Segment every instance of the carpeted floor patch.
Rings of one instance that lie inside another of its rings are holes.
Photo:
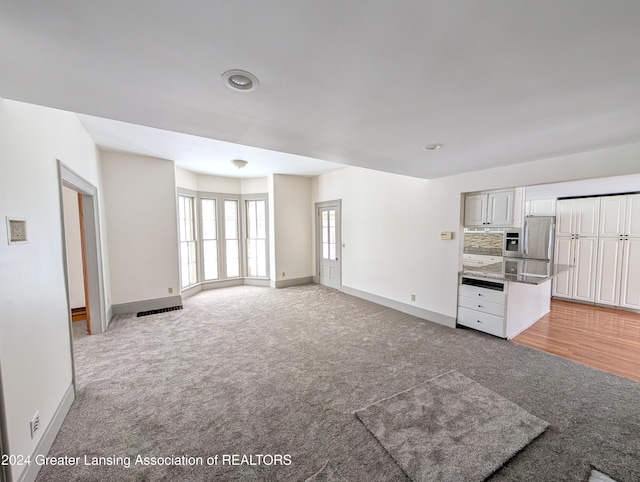
[[[546,429],[548,424],[501,396],[453,370],[415,387],[374,403],[361,410],[356,411],[356,415],[413,481],[482,481],[493,473]]]
[[[348,482],[338,471],[331,463],[328,459],[320,470],[309,478],[304,481],[306,482]]]

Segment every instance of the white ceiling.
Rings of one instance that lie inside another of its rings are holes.
[[[0,96],[123,122],[119,124],[83,119],[101,147],[137,151],[190,164],[196,171],[227,175],[229,151],[214,156],[214,145],[195,136],[335,162],[427,178],[431,178],[640,141],[640,3],[636,0],[453,0],[375,0],[352,2],[341,0],[285,0],[230,2],[219,0],[172,0],[19,2],[0,0]],[[233,92],[222,84],[221,74],[230,69],[245,69],[256,75],[262,84],[256,92]],[[168,135],[159,142],[157,130],[147,131],[126,123],[182,133],[190,137]],[[428,143],[444,143],[446,147],[429,153],[421,148]]]

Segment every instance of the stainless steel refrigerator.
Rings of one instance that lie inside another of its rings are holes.
[[[522,229],[521,252],[522,258],[527,259],[547,261],[553,261],[554,254],[555,216],[526,216],[524,219],[524,225]]]

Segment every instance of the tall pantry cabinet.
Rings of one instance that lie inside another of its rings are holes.
[[[601,204],[600,217],[597,272],[596,303],[640,310],[640,194],[601,198]]]
[[[600,198],[581,198],[577,199],[559,200],[556,205],[556,228],[555,263],[575,266],[572,270],[561,274],[556,277],[553,290],[553,297],[568,298],[585,302],[594,302],[596,287],[596,269],[598,242],[598,232],[600,209]]]

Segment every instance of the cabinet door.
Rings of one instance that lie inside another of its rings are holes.
[[[595,298],[596,272],[597,250],[598,238],[579,238],[574,240],[575,262],[572,299],[588,302],[593,302]]]
[[[495,226],[512,226],[514,221],[513,211],[515,191],[511,190],[509,191],[504,191],[489,193],[488,198],[487,218],[486,221],[488,225]]]
[[[598,247],[598,252],[595,302],[601,304],[617,306],[620,298],[619,294],[620,292],[621,272],[623,264],[623,253],[624,241],[618,238],[605,238],[599,238]]]
[[[558,200],[556,206],[556,236],[571,236],[574,232],[574,200]]]
[[[626,211],[625,234],[636,237],[640,237],[640,194],[635,194],[626,196],[627,201],[626,204]]]
[[[482,226],[486,224],[487,200],[487,194],[469,194],[465,196],[464,226]]]
[[[572,294],[573,268],[556,276],[553,280],[553,296],[561,298],[571,298]],[[573,239],[566,237],[556,238],[555,249],[555,262],[558,264],[573,265]]]
[[[640,238],[630,238],[624,241],[625,246],[624,248],[620,300],[620,306],[637,310],[640,310]]]
[[[529,206],[528,215],[537,216],[555,216],[556,212],[555,208],[556,204],[556,199],[539,199],[537,200],[531,200]]]
[[[574,234],[582,236],[597,236],[598,232],[600,207],[600,198],[583,198],[574,200],[574,207],[575,227]]]
[[[599,233],[599,237],[618,237],[625,232],[625,214],[627,203],[627,196],[611,196],[601,198],[600,208]]]

